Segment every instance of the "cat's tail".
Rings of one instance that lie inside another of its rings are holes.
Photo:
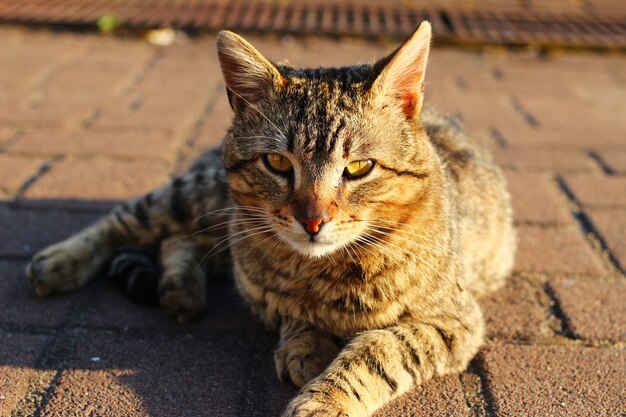
[[[146,247],[128,246],[120,249],[113,255],[108,266],[107,276],[121,288],[133,302],[141,305],[152,306],[160,306],[158,287],[158,282],[162,272],[157,251]]]

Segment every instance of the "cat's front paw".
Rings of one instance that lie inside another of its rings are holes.
[[[286,382],[290,381],[296,386],[301,387],[322,373],[337,355],[340,350],[333,341],[325,337],[317,337],[312,334],[308,334],[302,337],[286,341],[279,347],[275,353],[275,364],[278,377],[282,382]]]
[[[27,266],[26,273],[38,295],[47,296],[53,293],[71,291],[84,285],[99,269],[102,263],[98,255],[93,254],[91,245],[81,244],[80,239],[71,239],[51,246],[35,254],[31,261]]]
[[[290,402],[281,417],[352,417],[347,410],[338,409],[336,404],[333,403],[331,398],[327,396],[312,394],[314,393],[303,392]]]

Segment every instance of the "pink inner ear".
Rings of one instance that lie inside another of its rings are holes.
[[[411,93],[406,93],[400,97],[402,101],[402,108],[403,112],[408,119],[414,116],[418,103],[418,98],[417,94]]]
[[[414,117],[420,102],[420,98],[423,94],[423,83],[421,82],[422,76],[422,72],[407,72],[404,76],[397,80],[395,88],[398,93],[398,98],[400,99],[403,112],[407,118]]]

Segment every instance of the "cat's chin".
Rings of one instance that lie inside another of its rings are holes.
[[[329,254],[336,251],[344,245],[341,243],[326,243],[317,241],[313,242],[308,241],[306,242],[298,242],[288,241],[289,245],[297,252],[305,256],[313,258],[318,258]]]

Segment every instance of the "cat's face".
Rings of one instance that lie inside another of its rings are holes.
[[[224,144],[224,159],[228,172],[232,197],[239,206],[238,217],[247,222],[245,228],[251,233],[265,233],[269,230],[299,253],[310,256],[322,256],[353,243],[367,243],[375,246],[384,235],[399,224],[418,193],[424,192],[435,156],[419,125],[418,119],[422,98],[423,77],[430,34],[430,27],[420,30],[392,56],[373,66],[365,65],[336,69],[300,70],[272,65],[242,39],[231,33],[220,34],[218,49],[235,116],[232,127]]]

